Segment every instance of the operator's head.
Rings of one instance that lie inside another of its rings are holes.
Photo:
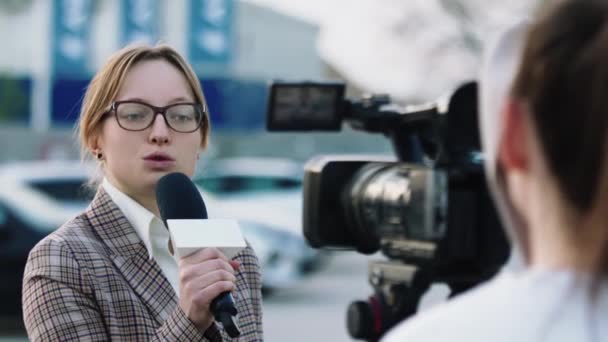
[[[607,165],[608,95],[608,1],[584,1],[562,1],[544,10],[529,27],[518,67],[509,96],[503,103],[501,119],[501,133],[496,147],[498,168],[513,209],[525,223],[525,233],[528,249],[528,259],[531,263],[554,268],[575,268],[588,271],[595,271],[608,265],[605,260],[608,214],[608,170]]]

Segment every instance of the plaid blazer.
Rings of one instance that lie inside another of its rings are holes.
[[[178,305],[178,299],[175,292],[155,261],[150,259],[146,248],[130,223],[101,187],[86,211],[68,222],[38,243],[30,252],[24,274],[22,302],[25,326],[29,337],[32,341],[51,340],[105,341],[112,340],[139,341],[143,340],[166,341],[227,341],[231,340],[220,325],[215,323],[203,333],[195,327]],[[252,249],[247,247],[234,258],[242,263],[236,275],[236,290],[233,294],[239,314],[239,323],[241,334],[237,341],[262,341],[262,318],[261,277],[258,261]]]

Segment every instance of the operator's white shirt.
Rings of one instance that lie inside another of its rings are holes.
[[[493,280],[449,301],[422,312],[412,318],[401,323],[385,335],[382,342],[410,341],[423,342],[427,341],[472,342],[502,341],[507,342],[558,341],[578,342],[595,341],[608,341],[608,279],[599,284],[597,296],[593,298],[589,288],[592,282],[590,275],[566,271],[559,271],[543,269],[530,269],[517,273],[506,271]]]

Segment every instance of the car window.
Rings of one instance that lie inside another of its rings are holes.
[[[42,180],[40,181],[33,181],[29,183],[31,187],[47,195],[60,202],[68,203],[87,202],[91,200],[94,194],[90,190],[85,187],[85,180]]]
[[[223,194],[242,192],[250,192],[271,191],[296,189],[301,187],[301,181],[297,179],[277,177],[249,176],[226,176],[222,177],[207,177],[199,179],[195,182],[205,190],[212,193]]]

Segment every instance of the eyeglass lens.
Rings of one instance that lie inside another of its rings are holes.
[[[116,115],[120,125],[127,130],[142,130],[148,127],[156,117],[155,109],[144,104],[127,102],[118,104],[116,111]],[[201,118],[201,113],[195,104],[177,104],[167,108],[165,112],[166,121],[171,128],[179,132],[190,132],[196,130],[199,126]]]

